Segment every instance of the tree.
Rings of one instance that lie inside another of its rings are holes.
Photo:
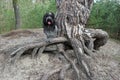
[[[11,0],[13,1],[13,5],[15,18],[15,29],[19,29],[20,27],[21,22],[20,21],[20,14],[19,9],[18,0]]]
[[[50,39],[49,41],[47,40],[43,40],[38,43],[33,43],[20,47],[16,50],[14,51],[10,54],[12,59],[12,61],[16,62],[17,59],[25,52],[31,49],[32,49],[32,56],[33,56],[38,53],[39,54],[40,54],[47,49],[46,48],[50,46],[51,45],[56,45],[57,49],[58,52],[64,56],[64,57],[70,64],[75,73],[75,75],[74,79],[79,80],[83,79],[88,80],[94,80],[92,79],[92,75],[91,68],[94,66],[90,66],[89,59],[92,59],[92,54],[95,48],[97,50],[99,47],[105,44],[108,38],[108,34],[105,32],[101,30],[87,29],[85,27],[86,22],[89,17],[91,8],[93,3],[93,0],[56,0],[57,4],[58,4],[57,7],[58,10],[56,14],[56,20],[58,28],[58,37]],[[57,72],[60,72],[60,80],[63,80],[66,70],[70,67],[68,67],[61,69],[61,68],[51,72],[47,74],[43,74],[43,76],[41,80],[48,80],[50,76],[51,76]],[[69,48],[66,49],[64,48],[69,46],[73,48],[71,49],[73,49],[75,58],[69,58],[70,54],[66,55],[68,49],[69,51]],[[67,45],[64,43],[68,43]],[[16,47],[18,47],[17,45]],[[11,50],[10,48],[9,50]]]

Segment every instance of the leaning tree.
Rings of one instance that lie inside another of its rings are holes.
[[[18,49],[12,52],[11,55],[11,60],[12,62],[16,62],[24,52],[28,51],[32,49],[32,55],[34,58],[35,54],[38,54],[43,53],[48,47],[56,45],[58,53],[63,55],[65,59],[69,62],[76,75],[75,78],[77,80],[84,80],[82,79],[88,80],[92,80],[92,74],[91,70],[92,66],[90,64],[89,59],[94,57],[92,55],[94,51],[98,50],[100,46],[104,45],[106,42],[108,38],[108,34],[106,32],[99,29],[89,29],[85,28],[85,26],[89,17],[91,8],[92,8],[93,2],[93,0],[56,0],[57,9],[56,16],[56,24],[58,27],[58,33],[56,38],[53,38],[48,41],[47,39],[45,40],[41,40],[40,42],[28,44],[28,45],[21,46],[17,46],[18,48]],[[64,76],[66,71],[69,67],[65,67],[67,68],[60,69],[53,71],[52,71],[48,74],[42,75],[44,76],[40,79],[42,80],[46,80],[56,72],[61,70],[60,75],[60,80],[64,80]],[[74,58],[70,58],[70,54],[66,54],[68,49],[72,49],[74,52]]]

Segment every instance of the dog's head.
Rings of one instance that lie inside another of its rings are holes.
[[[44,26],[51,26],[55,25],[55,18],[54,13],[50,12],[48,13],[46,13],[43,18],[43,22]]]

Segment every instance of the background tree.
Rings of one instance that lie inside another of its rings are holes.
[[[21,26],[20,18],[20,14],[19,9],[18,0],[11,0],[13,1],[13,5],[15,18],[15,29],[19,29]]]

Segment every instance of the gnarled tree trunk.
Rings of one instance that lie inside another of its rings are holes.
[[[92,80],[90,73],[90,69],[89,68],[91,67],[87,67],[90,65],[87,62],[86,55],[85,57],[84,51],[87,51],[85,50],[84,49],[85,45],[84,44],[83,36],[82,36],[83,34],[85,25],[90,14],[90,10],[93,2],[93,0],[61,0],[63,1],[57,0],[57,1],[58,6],[57,4],[58,9],[56,19],[57,25],[59,30],[58,35],[59,36],[63,36],[67,38],[69,43],[70,43],[74,50],[77,60],[78,65],[79,67],[76,66],[77,69],[75,69],[76,71],[77,76],[77,80],[80,80],[80,74],[82,75],[84,73],[86,76],[87,80]],[[79,73],[82,71],[83,73]],[[63,54],[65,54],[64,52]]]

